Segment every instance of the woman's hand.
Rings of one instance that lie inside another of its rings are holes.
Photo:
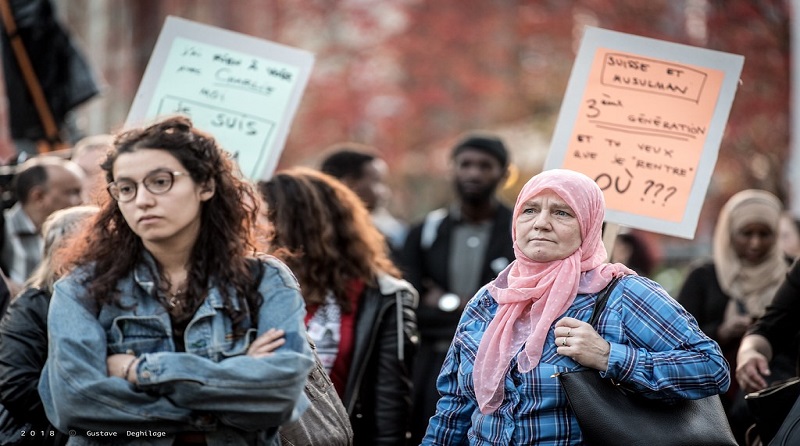
[[[737,367],[735,373],[736,379],[742,389],[748,392],[752,392],[764,389],[768,384],[765,378],[771,374],[767,357],[754,349],[740,349],[737,358]]]
[[[285,344],[284,331],[282,330],[271,328],[254,340],[248,349],[247,355],[257,358],[269,356],[281,346]]]
[[[134,384],[137,383],[136,369],[139,360],[135,355],[129,354],[112,354],[107,357],[107,371],[109,377],[118,377],[126,380]]]
[[[555,324],[555,341],[558,354],[569,357],[584,366],[603,371],[607,370],[610,351],[610,344],[598,334],[590,324],[574,318],[564,317]]]

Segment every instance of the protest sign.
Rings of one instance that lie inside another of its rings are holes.
[[[244,175],[253,180],[269,178],[276,167],[285,143],[291,123],[308,80],[315,59],[311,53],[231,31],[172,17],[168,17],[160,34],[125,123],[126,128],[148,124],[162,117],[179,114],[190,117],[196,127],[213,135],[222,147],[234,155]]]
[[[579,171],[593,178],[603,190],[607,207],[605,221],[674,236],[693,239],[699,215],[716,161],[719,147],[744,60],[741,56],[589,27],[584,35],[568,85],[544,169],[561,168]]]

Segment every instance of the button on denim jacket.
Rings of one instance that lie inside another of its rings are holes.
[[[196,312],[185,331],[186,352],[175,352],[169,315],[157,298],[154,261],[146,252],[143,260],[130,275],[118,282],[122,305],[106,305],[99,309],[87,299],[84,283],[91,279],[88,268],[81,268],[56,283],[48,316],[49,355],[40,380],[39,389],[47,415],[55,427],[72,436],[69,444],[172,444],[176,432],[204,432],[208,445],[278,445],[277,428],[284,422],[298,418],[308,403],[303,391],[307,376],[314,362],[308,345],[303,321],[305,308],[296,280],[286,266],[274,259],[263,260],[264,273],[259,288],[264,301],[258,311],[258,326],[249,328],[245,337],[234,338],[232,321],[223,308],[222,297],[213,282],[205,301]],[[141,359],[136,371],[138,386],[120,378],[107,376],[106,355],[131,352]],[[268,357],[254,358],[245,355],[250,343],[269,328],[284,329],[286,343]]]

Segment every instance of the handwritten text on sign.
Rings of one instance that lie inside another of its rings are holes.
[[[244,176],[254,180],[264,179],[272,175],[284,146],[290,126],[315,60],[311,53],[244,34],[170,16],[166,19],[125,122],[125,128],[144,126],[166,116],[180,114],[192,118],[194,126],[213,135],[220,145],[235,156]]]
[[[600,48],[596,52],[564,162],[563,167],[585,173],[594,179],[603,190],[608,208],[675,222],[682,220],[700,159],[724,75],[722,71],[650,59],[624,52]]]
[[[290,96],[296,76],[296,68],[285,64],[180,37],[176,37],[172,44],[158,86],[155,91],[147,115],[154,116],[181,114],[192,118],[194,125],[211,133],[236,157],[243,169],[254,168],[253,177],[263,167],[276,125],[280,120]]]

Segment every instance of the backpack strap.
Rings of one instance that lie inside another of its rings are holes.
[[[263,279],[266,269],[263,264],[261,260],[257,258],[248,257],[247,259],[248,266],[251,273],[253,282],[256,284],[256,292],[260,284]],[[257,328],[258,318],[253,316],[252,321],[256,327],[253,328]],[[251,317],[254,315],[251,311]]]
[[[421,231],[420,245],[423,250],[429,249],[433,244],[436,239],[439,227],[442,222],[448,215],[448,210],[445,208],[440,208],[428,213],[425,218]]]

